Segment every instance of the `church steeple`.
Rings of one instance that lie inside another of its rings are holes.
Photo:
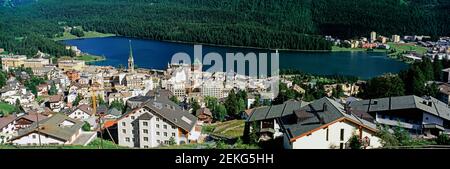
[[[131,44],[131,40],[129,40],[129,49],[130,49],[128,61],[128,68],[129,72],[133,73],[134,71],[134,61],[132,48]]]

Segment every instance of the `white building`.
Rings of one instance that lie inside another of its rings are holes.
[[[18,133],[15,130],[15,122],[16,116],[12,115],[6,117],[0,118],[0,144],[8,143],[6,142]]]
[[[314,101],[308,105],[301,108],[290,115],[284,116],[281,120],[285,129],[284,142],[284,147],[290,149],[344,149],[349,148],[349,141],[352,136],[357,136],[360,141],[365,141],[364,148],[377,148],[381,147],[381,139],[376,136],[377,129],[375,124],[360,118],[353,114],[350,109],[347,109],[339,103],[331,99],[325,97]]]
[[[96,137],[96,133],[83,133],[81,129],[84,123],[80,121],[70,118],[62,114],[56,114],[46,119],[39,122],[39,131],[37,127],[37,122],[32,124],[30,127],[19,131],[17,136],[11,139],[11,142],[16,145],[23,145],[21,146],[30,145],[59,145],[76,144],[85,145]],[[86,134],[88,135],[85,137],[80,137],[80,135]]]
[[[85,104],[80,104],[82,105],[77,106],[73,111],[68,114],[69,117],[75,119],[81,120],[84,121],[88,119],[93,116],[95,112],[94,111],[90,106]]]
[[[157,96],[150,99],[142,106],[124,115],[117,121],[118,129],[118,141],[119,145],[129,147],[149,148],[171,143],[172,140],[174,144],[184,144],[197,141],[200,131],[197,131],[195,126],[197,119],[196,117],[183,110],[177,105],[169,100],[168,96]]]

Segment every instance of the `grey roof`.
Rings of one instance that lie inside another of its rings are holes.
[[[308,104],[308,102],[292,100],[288,100],[282,104],[270,106],[266,106],[255,108],[248,119],[246,120],[249,122],[263,120],[268,119],[272,119],[281,117],[293,114],[294,110],[300,109],[303,106]]]
[[[82,104],[76,107],[76,108],[69,112],[70,114],[79,109],[80,110],[88,114],[88,115],[92,115],[94,114],[93,107],[92,109],[89,105],[85,104]]]
[[[131,98],[130,99],[129,97],[128,102],[144,102],[152,98],[148,96],[136,96]]]
[[[122,114],[123,113],[116,108],[112,108],[110,109],[105,113],[107,114],[115,116],[121,116]]]
[[[372,123],[365,120],[359,118],[352,114],[345,111],[344,106],[332,99],[325,97],[320,99],[316,100],[309,104],[295,111],[295,113],[289,116],[285,116],[279,119],[282,126],[285,130],[289,138],[296,137],[327,124],[339,119],[342,118],[350,119],[357,123],[374,130],[376,129],[376,125]]]
[[[150,120],[153,116],[148,113],[145,113],[141,115],[136,119],[139,120]]]
[[[177,126],[187,131],[191,131],[191,130],[195,125],[197,121],[197,117],[191,114],[187,111],[182,109],[180,106],[173,102],[168,98],[162,95],[158,96],[160,97],[154,97],[151,99],[147,100],[147,102],[143,103],[141,107],[122,115],[122,118],[127,116],[125,115],[128,115],[126,114],[133,113],[141,108],[145,108],[151,110],[151,112]]]
[[[108,107],[107,106],[102,104],[103,105],[100,105],[98,106],[96,111],[99,112],[100,112],[104,113],[108,111]]]
[[[201,108],[196,111],[196,116],[198,116],[202,113],[207,115],[212,116],[212,114],[209,108],[203,107],[205,108]]]
[[[13,122],[16,118],[16,117],[15,115],[12,115],[8,116],[0,118],[0,129],[4,128],[4,127]]]
[[[16,121],[17,120],[18,120],[22,118],[30,121],[33,122],[37,121],[37,119],[42,120],[46,119],[47,118],[49,117],[42,115],[39,113],[29,113],[29,114],[17,117]]]
[[[64,141],[68,141],[75,133],[79,131],[79,129],[83,126],[84,122],[78,121],[60,113],[57,113],[50,117],[41,121],[40,119],[39,124],[39,132],[56,138]],[[37,132],[37,122],[35,122],[29,127],[25,129],[21,130],[18,131],[18,136],[11,139],[12,140],[14,140],[20,138],[29,134],[33,132]],[[74,123],[73,125],[69,126],[64,126],[60,125],[65,121],[68,121]]]
[[[444,103],[432,97],[426,97],[422,98],[417,96],[411,95],[406,96],[390,97],[358,101],[352,102],[350,105],[353,109],[362,111],[371,112],[390,111],[394,110],[413,109],[418,109],[428,113],[442,118],[450,121],[450,110],[448,106]]]

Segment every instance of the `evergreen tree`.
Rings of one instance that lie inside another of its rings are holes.
[[[442,72],[443,68],[443,64],[441,60],[438,59],[438,57],[435,57],[433,61],[433,65],[434,79],[436,81],[440,81],[444,80],[442,78],[443,74]]]
[[[382,76],[376,77],[370,80],[369,81],[367,85],[363,91],[363,97],[368,98],[375,98],[388,97],[401,96],[405,94],[405,86],[402,80],[396,75],[387,74]]]
[[[192,112],[194,115],[199,108],[200,110],[200,106],[198,102],[196,101],[198,100],[193,99],[191,99],[190,103],[190,107],[192,108]]]
[[[111,102],[109,107],[110,109],[115,108],[120,111],[123,112],[124,108],[125,110],[125,105],[123,101],[120,99],[116,99]]]
[[[73,102],[72,101],[72,106],[75,106],[73,107],[78,106],[79,103],[82,99],[82,97],[79,93]]]
[[[238,116],[239,112],[239,108],[238,101],[239,101],[234,91],[234,89],[232,89],[229,93],[227,99],[226,97],[225,106],[229,116],[231,117],[235,117],[235,119],[237,114]]]
[[[222,121],[224,121],[227,114],[227,110],[224,105],[220,104],[215,108],[215,109],[213,118],[218,121],[224,122]]]
[[[56,86],[54,82],[51,84],[51,86],[48,92],[49,95],[56,95],[58,91]]]

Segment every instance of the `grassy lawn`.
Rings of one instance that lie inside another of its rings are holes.
[[[367,51],[367,49],[361,48],[345,48],[336,46],[332,46],[332,50],[330,51],[335,52],[344,52],[359,51]],[[384,49],[374,49],[374,50],[370,52],[385,52],[388,50]]]
[[[215,123],[210,125],[204,126],[204,132],[207,133],[228,138],[235,138],[242,137],[243,135],[245,124],[244,120],[230,120],[232,121],[221,122]]]
[[[70,58],[72,57],[67,56],[63,56],[58,58],[58,59],[67,60],[73,59],[80,60],[84,60],[86,62],[93,62],[106,60],[106,58],[102,56],[90,55],[91,54],[86,54],[81,56]]]
[[[16,108],[15,106],[4,102],[0,102],[0,112],[1,110],[0,114],[3,113],[5,114],[3,115],[7,115],[14,111]]]
[[[86,62],[90,62],[101,61],[105,60],[105,58],[101,56],[89,55],[83,55],[75,58],[78,60],[84,60]]]
[[[78,37],[69,33],[70,32],[64,32],[62,37],[56,37],[52,39],[56,41],[63,40],[77,39],[86,38],[93,38],[102,37],[106,37],[117,36],[114,34],[106,34],[98,32],[92,31],[85,31],[83,37]]]
[[[421,55],[423,55],[427,52],[427,48],[413,44],[402,44],[398,43],[388,42],[388,46],[389,44],[391,48],[391,50],[395,50],[395,52],[390,54],[390,56],[397,56],[397,55],[402,53],[405,52],[415,51],[417,53]]]

